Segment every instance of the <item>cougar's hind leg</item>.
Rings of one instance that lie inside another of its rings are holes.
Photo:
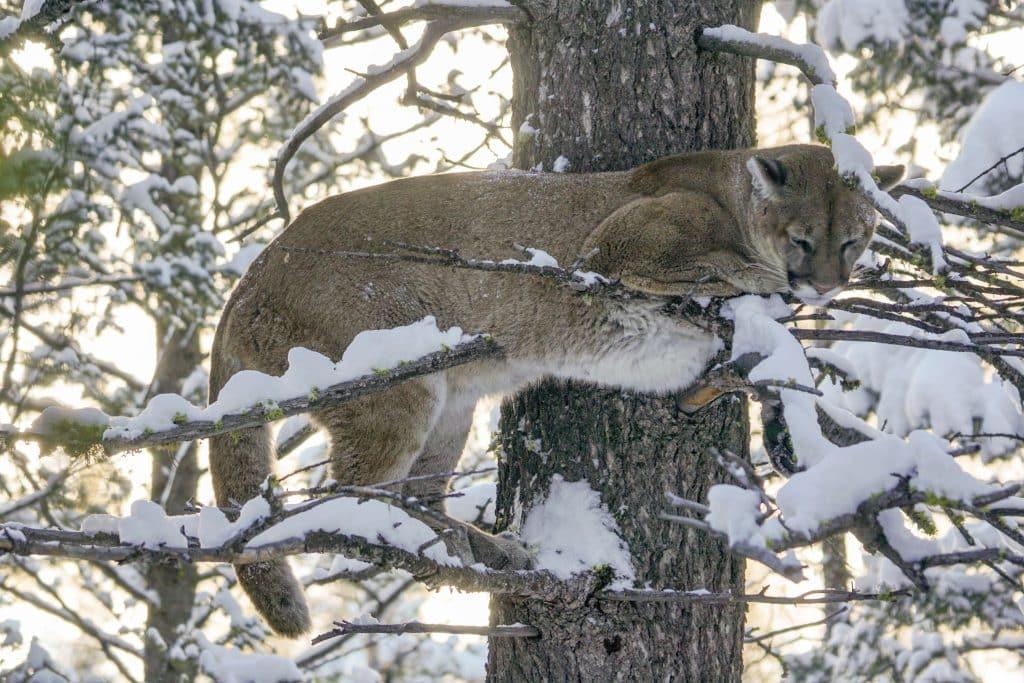
[[[458,467],[459,461],[468,439],[477,402],[481,397],[481,384],[487,384],[487,374],[476,363],[447,370],[444,374],[446,401],[431,432],[410,472],[410,476],[417,476],[452,472]],[[442,496],[448,489],[449,477],[438,477],[409,482],[403,491],[408,495],[417,497],[440,510],[444,509]]]
[[[409,476],[414,477],[452,472],[457,468],[461,454],[467,441],[473,418],[474,403],[455,396],[449,391],[447,401],[417,458],[410,469]],[[404,488],[404,493],[409,496],[413,496],[440,510],[444,510],[443,497],[447,490],[449,482],[449,477],[433,477],[408,482]]]
[[[330,464],[332,477],[343,485],[370,485],[404,478],[421,450],[443,406],[446,391],[441,377],[426,377],[401,384],[383,392],[372,394],[336,407],[319,411],[312,417],[330,436]]]
[[[410,477],[451,472],[457,468],[471,428],[476,402],[476,395],[466,391],[460,392],[458,382],[449,382],[446,403],[409,473]],[[530,562],[528,554],[517,541],[488,533],[477,528],[469,523],[459,525],[464,529],[473,559],[493,568],[527,568]],[[409,496],[414,496],[439,511],[444,511],[444,496],[449,486],[449,477],[431,477],[408,482],[405,486],[404,493]]]
[[[447,387],[442,376],[433,375],[317,413],[314,419],[331,434],[331,473],[341,485],[370,485],[404,478],[411,475],[414,466],[423,473],[454,469],[467,435],[472,415],[472,406],[468,414],[447,403]],[[529,565],[526,553],[516,542],[491,536],[469,525],[459,525],[465,529],[470,552],[476,560],[491,566],[521,568]],[[447,483],[442,479],[414,484],[417,495],[430,497],[444,491]],[[429,524],[437,528],[437,523],[424,519]],[[417,463],[420,456],[425,458],[422,464]]]

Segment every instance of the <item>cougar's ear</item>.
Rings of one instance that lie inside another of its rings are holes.
[[[757,156],[753,156],[747,160],[746,166],[751,175],[754,188],[762,198],[770,200],[780,200],[785,192],[785,186],[787,175],[787,168],[778,160]]]
[[[884,165],[880,166],[875,166],[872,173],[877,176],[880,189],[885,190],[890,189],[900,182],[904,175],[905,169],[904,165]]]

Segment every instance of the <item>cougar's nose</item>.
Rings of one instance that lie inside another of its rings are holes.
[[[823,285],[815,283],[811,283],[814,290],[820,294],[826,294],[836,288],[832,285]]]

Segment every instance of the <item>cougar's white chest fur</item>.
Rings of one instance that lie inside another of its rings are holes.
[[[602,336],[591,353],[559,358],[550,369],[552,375],[620,387],[630,390],[645,392],[671,392],[689,387],[702,374],[711,358],[721,349],[721,341],[716,337],[683,321],[660,313],[657,305],[631,305],[612,310]]]

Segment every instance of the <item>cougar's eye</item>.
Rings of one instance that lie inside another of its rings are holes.
[[[840,254],[845,256],[847,254],[848,250],[854,247],[858,244],[858,240],[854,239],[850,239],[842,243],[840,250]]]
[[[794,236],[790,236],[790,240],[793,245],[798,247],[806,254],[810,254],[813,250],[813,246],[810,241],[806,240],[806,239]]]

